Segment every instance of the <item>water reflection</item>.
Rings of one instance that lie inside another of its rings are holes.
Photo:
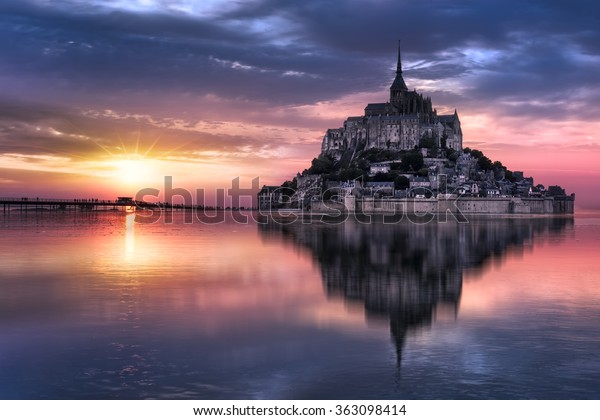
[[[135,249],[135,213],[128,213],[125,218],[125,253],[126,259],[132,259]]]
[[[325,292],[329,296],[342,296],[348,302],[362,302],[367,318],[384,319],[389,322],[392,339],[396,348],[397,366],[401,365],[403,346],[407,335],[431,324],[436,318],[445,314],[454,317],[458,315],[464,277],[466,273],[477,279],[492,262],[501,264],[507,252],[520,253],[527,247],[532,245],[536,236],[560,238],[563,231],[574,223],[572,218],[511,219],[473,220],[469,223],[437,223],[421,224],[405,223],[385,224],[381,223],[365,224],[350,220],[342,224],[305,223],[281,224],[273,222],[258,226],[263,239],[282,240],[298,248],[309,250],[320,269]]]
[[[551,219],[475,221],[468,225],[365,225],[349,222],[342,225],[240,225],[231,220],[218,225],[185,224],[181,213],[174,215],[174,223],[133,224],[125,213],[88,214],[74,213],[10,215],[0,227],[0,336],[0,398],[235,398],[297,399],[532,398],[598,398],[600,364],[598,360],[600,305],[597,252],[600,241],[600,221]]]

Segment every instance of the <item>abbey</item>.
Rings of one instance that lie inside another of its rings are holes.
[[[464,148],[461,124],[456,109],[451,115],[438,115],[430,98],[408,89],[402,75],[401,53],[399,45],[396,75],[390,87],[389,102],[367,104],[363,116],[348,117],[341,128],[327,130],[322,142],[320,154],[312,160],[311,166],[280,186],[264,186],[257,196],[259,209],[294,208],[328,214],[334,211],[361,214],[444,214],[449,213],[462,217],[466,214],[573,214],[575,195],[567,196],[566,191],[557,185],[546,188],[541,184],[535,184],[532,177],[525,177],[522,171],[511,171],[499,161],[493,161],[478,149]]]
[[[424,97],[415,90],[409,91],[403,78],[400,48],[399,44],[396,76],[390,88],[390,97],[388,102],[382,103],[371,103],[366,106],[363,116],[348,117],[341,128],[327,130],[322,143],[322,154],[328,154],[338,161],[346,151],[374,148],[396,150],[407,150],[418,147],[421,139],[427,139],[434,142],[437,147],[458,150],[462,150],[462,134],[459,117],[456,111],[450,115],[438,115],[436,109],[432,107],[431,97]]]

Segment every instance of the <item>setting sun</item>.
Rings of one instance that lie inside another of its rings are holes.
[[[156,172],[155,164],[151,160],[145,159],[125,159],[116,161],[111,164],[114,168],[113,175],[114,179],[120,183],[125,183],[129,185],[136,185],[154,180],[160,175]]]

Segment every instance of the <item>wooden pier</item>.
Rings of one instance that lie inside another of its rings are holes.
[[[206,210],[212,211],[217,210],[224,210],[220,207],[207,207],[200,205],[178,204],[174,204],[166,202],[154,203],[133,200],[133,197],[119,197],[115,200],[87,199],[63,199],[28,197],[0,197],[0,203],[4,214],[14,211],[94,211],[125,211],[148,210],[173,211]],[[239,209],[234,210],[244,210],[243,208]]]
[[[86,211],[109,210],[126,210],[130,208],[135,208],[139,206],[149,205],[151,203],[138,203],[132,200],[123,200],[119,199],[115,200],[85,199],[63,199],[28,197],[15,198],[13,197],[0,197],[0,204],[3,210],[3,214],[12,211],[34,211],[63,210],[79,210]]]

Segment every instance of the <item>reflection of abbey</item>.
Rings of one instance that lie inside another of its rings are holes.
[[[342,128],[332,129],[327,130],[322,142],[322,151],[333,155],[338,153],[338,159],[344,151],[357,149],[368,148],[403,150],[415,149],[422,138],[433,138],[437,146],[457,150],[462,150],[462,133],[457,111],[450,115],[438,115],[436,110],[432,106],[431,98],[425,97],[414,90],[409,92],[403,77],[400,51],[399,47],[396,76],[390,88],[390,95],[389,102],[381,103],[372,103],[367,105],[363,116],[347,118]]]
[[[436,319],[459,316],[464,271],[468,271],[472,276],[483,271],[493,263],[501,263],[504,252],[520,253],[539,236],[558,233],[573,226],[572,218],[499,218],[477,223],[436,223],[418,224],[409,222],[389,224],[374,221],[370,223],[350,221],[336,224],[314,223],[259,223],[259,231],[265,240],[270,236],[283,237],[300,249],[310,250],[314,261],[320,269],[325,293],[330,297],[339,296],[350,302],[362,302],[366,318],[384,320],[388,323],[400,364],[406,336],[432,325]]]

